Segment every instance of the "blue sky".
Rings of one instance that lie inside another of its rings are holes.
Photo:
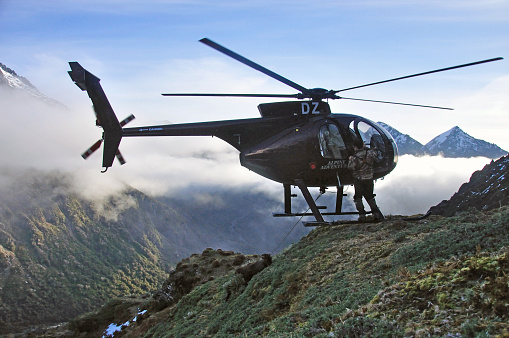
[[[132,113],[138,117],[131,125],[186,122],[257,117],[257,104],[271,100],[229,98],[166,98],[159,94],[166,92],[221,92],[296,93],[292,89],[221,54],[197,41],[207,37],[308,88],[320,87],[338,89],[500,56],[506,60],[345,92],[343,96],[451,107],[456,110],[448,111],[339,100],[330,103],[334,112],[359,114],[376,121],[383,121],[425,143],[435,136],[457,125],[471,135],[497,144],[509,150],[509,9],[509,1],[485,0],[414,1],[410,0],[300,1],[271,0],[265,1],[92,0],[36,0],[0,0],[0,61],[27,78],[43,92],[74,109],[87,111],[83,117],[70,116],[65,127],[74,138],[71,142],[78,154],[101,135],[93,125],[89,98],[74,85],[67,75],[68,61],[78,61],[99,78],[120,119]],[[149,141],[137,140],[122,145],[132,171],[131,178],[144,169],[144,163],[128,160],[137,151],[142,151]],[[171,156],[183,155],[189,149],[204,147],[220,156],[227,145],[204,145],[203,140],[192,139],[178,151]],[[222,159],[238,169],[238,160],[235,156]],[[216,179],[196,169],[196,177],[204,176],[203,181]],[[225,169],[220,165],[210,170],[218,175]],[[4,121],[12,117],[6,112],[2,112]],[[156,175],[168,175],[162,168]],[[152,148],[164,150],[159,143]],[[185,174],[177,171],[174,177]]]
[[[233,99],[236,113],[226,113],[232,103],[226,99],[201,100],[160,98],[159,93],[167,91],[238,91],[242,89],[258,92],[294,92],[294,90],[260,74],[197,42],[201,37],[207,37],[304,86],[337,89],[499,56],[509,57],[509,1],[314,1],[190,1],[50,0],[45,2],[0,0],[1,61],[29,79],[44,92],[71,105],[79,94],[68,84],[66,61],[78,61],[108,84],[110,97],[122,108],[124,102],[132,109],[150,107],[153,119],[167,119],[175,122],[255,116],[257,100]],[[332,103],[335,112],[345,112],[365,115],[374,120],[382,120],[425,143],[437,134],[457,125],[473,135],[509,148],[509,140],[500,137],[500,126],[509,121],[499,109],[508,109],[507,99],[494,96],[508,92],[509,60],[346,92],[344,96],[454,107],[454,112],[344,101]],[[172,106],[179,112],[183,106],[190,108],[184,119],[172,112]],[[211,107],[203,113],[203,104]],[[75,95],[67,93],[71,87]]]

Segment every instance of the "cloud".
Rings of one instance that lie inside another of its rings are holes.
[[[0,93],[3,108],[7,113],[0,127],[0,142],[4,145],[0,150],[0,154],[4,166],[21,170],[28,168],[33,168],[45,171],[58,170],[72,173],[77,178],[74,187],[85,197],[92,200],[92,196],[102,199],[123,189],[126,184],[154,195],[171,194],[183,190],[191,184],[237,189],[248,186],[256,190],[270,188],[263,178],[240,166],[238,152],[233,148],[219,139],[209,137],[123,138],[120,148],[128,163],[122,167],[116,161],[106,174],[101,174],[102,148],[93,154],[86,163],[79,155],[101,137],[102,130],[94,126],[93,110],[88,107],[82,110],[70,109],[58,109],[33,99],[25,94],[3,89]]]
[[[467,182],[474,171],[481,169],[492,160],[485,158],[465,158],[417,157],[409,155],[400,156],[397,168],[383,180],[379,180],[375,185],[375,191],[377,195],[377,201],[382,211],[387,214],[397,214],[410,215],[427,212],[428,209],[445,199],[449,199],[460,187],[463,183]]]

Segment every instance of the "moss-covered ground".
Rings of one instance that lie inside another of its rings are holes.
[[[176,304],[159,311],[149,311],[135,323],[116,334],[128,336],[164,337],[185,336],[377,336],[486,336],[509,334],[509,230],[509,208],[504,208],[491,212],[471,212],[448,218],[433,216],[425,220],[405,221],[395,216],[385,222],[317,228],[299,242],[273,257],[273,264],[258,274],[246,285],[239,283],[233,270],[196,287]],[[151,302],[140,302],[136,305],[141,309]]]

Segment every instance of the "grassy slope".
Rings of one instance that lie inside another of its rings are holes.
[[[279,336],[284,333],[301,336],[336,334],[345,335],[401,336],[405,334],[432,334],[461,333],[466,335],[509,332],[509,292],[508,288],[509,260],[504,249],[494,256],[489,256],[488,252],[496,252],[509,244],[509,209],[503,209],[488,213],[473,212],[450,218],[434,217],[424,221],[407,222],[394,218],[384,223],[340,226],[316,229],[300,241],[275,257],[271,266],[253,278],[247,286],[237,286],[233,272],[198,287],[172,307],[155,313],[148,313],[123,332],[129,336],[152,336],[269,335]],[[234,290],[226,301],[228,291]]]

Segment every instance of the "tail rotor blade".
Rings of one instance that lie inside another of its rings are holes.
[[[103,141],[102,138],[95,143],[81,155],[84,158],[82,159],[86,159],[91,155],[97,150],[98,150],[101,145]]]
[[[124,165],[126,162],[123,156],[117,148],[116,157],[118,161],[119,161],[121,165]]]
[[[135,119],[135,116],[132,114],[120,122],[120,126],[122,127],[126,125],[128,123]]]

